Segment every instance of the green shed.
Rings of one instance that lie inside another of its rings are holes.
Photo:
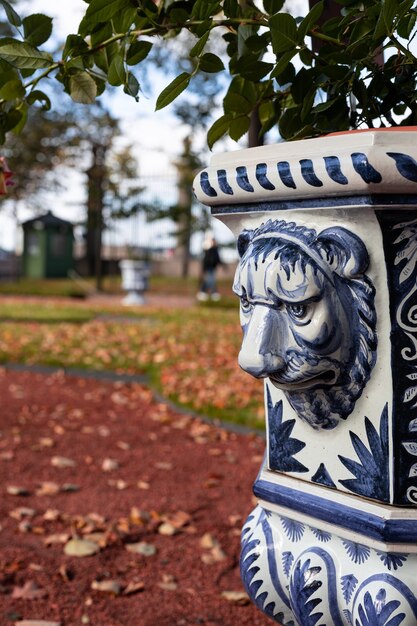
[[[73,224],[57,217],[49,211],[45,214],[27,221],[22,224],[24,238],[23,243],[23,272],[24,276],[35,278],[55,278],[66,277],[73,266]]]

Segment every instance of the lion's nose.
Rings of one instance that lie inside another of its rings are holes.
[[[257,378],[264,378],[283,369],[284,362],[282,358],[276,355],[270,353],[264,354],[255,353],[255,351],[246,351],[242,349],[239,354],[238,361],[239,365],[243,370]]]
[[[269,376],[274,373],[282,370],[284,366],[284,361],[280,354],[281,345],[281,339],[279,329],[279,321],[276,313],[267,307],[256,305],[252,317],[244,331],[244,336],[238,359],[238,363],[243,370],[258,378],[264,378]]]

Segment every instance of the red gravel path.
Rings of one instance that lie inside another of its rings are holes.
[[[240,605],[222,597],[224,591],[242,591],[238,569],[241,524],[254,506],[250,488],[260,465],[264,444],[259,437],[233,434],[177,413],[154,401],[149,391],[140,385],[102,382],[65,376],[61,373],[49,376],[0,370],[0,491],[0,624],[7,626],[18,620],[48,620],[66,626],[90,625],[97,626],[266,626],[272,623],[250,604]],[[102,547],[96,555],[84,557],[67,556],[63,549],[69,536],[94,539]],[[154,555],[146,556],[128,551],[126,545],[143,541],[157,549]],[[90,588],[93,582],[118,581],[119,595]],[[62,467],[65,458],[73,462],[71,467]],[[26,490],[28,495],[12,495],[20,489]],[[164,530],[177,533],[171,535],[160,534]]]

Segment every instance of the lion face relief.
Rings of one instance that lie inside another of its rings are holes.
[[[315,230],[297,226],[293,222],[269,221],[253,231],[243,231],[238,240],[238,249],[241,259],[237,269],[233,289],[241,301],[241,322],[244,336],[238,363],[244,370],[258,378],[268,377],[272,384],[283,390],[289,402],[300,418],[316,429],[332,429],[351,413],[369,378],[376,359],[376,316],[374,304],[375,289],[365,273],[370,262],[364,244],[356,235],[341,227],[328,228],[318,235]]]

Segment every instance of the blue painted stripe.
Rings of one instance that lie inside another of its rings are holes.
[[[326,197],[315,197],[308,199],[301,199],[253,203],[255,202],[218,205],[211,207],[212,214],[216,215],[238,213],[252,213],[268,211],[276,211],[319,208],[331,209],[340,207],[355,206],[373,209],[382,211],[387,210],[406,208],[417,206],[417,194],[369,194],[369,195]]]
[[[364,512],[342,504],[333,502],[329,492],[329,499],[301,492],[297,490],[274,484],[264,480],[257,480],[254,485],[254,492],[256,496],[268,502],[286,507],[293,511],[299,512],[315,518],[383,542],[396,544],[417,543],[417,510],[415,520],[405,520],[385,519],[376,515]]]
[[[305,181],[310,185],[315,187],[319,187],[323,186],[323,182],[319,179],[315,173],[312,159],[301,159],[300,161],[301,169],[301,173]]]
[[[256,165],[256,178],[259,183],[264,189],[269,190],[275,190],[275,186],[272,183],[267,177],[267,167],[266,163],[261,163]]]
[[[326,170],[330,178],[334,181],[340,184],[345,185],[349,182],[346,176],[342,172],[339,158],[336,156],[328,156],[324,158]]]
[[[215,190],[211,185],[209,179],[208,172],[203,171],[200,175],[200,185],[202,189],[202,190],[207,196],[211,197],[215,197],[217,196],[217,192]]]
[[[265,517],[260,516],[261,525],[263,533],[264,533],[267,550],[268,565],[272,583],[276,592],[286,606],[290,609],[290,602],[282,587],[279,578],[276,557],[277,553],[273,536],[272,531],[267,518],[265,514]]]
[[[277,165],[278,172],[282,182],[287,187],[291,188],[296,189],[296,185],[294,181],[291,173],[290,166],[289,162],[285,161],[279,161]]]
[[[387,155],[395,160],[396,165],[399,172],[403,177],[413,182],[417,182],[417,163],[415,159],[408,155],[401,153],[387,152]]]
[[[222,192],[229,195],[233,195],[233,190],[227,180],[227,171],[223,169],[217,171],[217,177],[219,185],[220,188]]]
[[[316,554],[326,563],[328,578],[328,595],[327,595],[330,611],[334,626],[344,626],[344,622],[340,615],[337,599],[337,577],[336,570],[333,559],[330,557],[329,553],[321,548],[314,548],[307,549],[307,553],[311,552]]]
[[[247,170],[245,166],[240,166],[236,168],[236,177],[237,183],[242,190],[249,192],[254,192],[254,188],[253,187],[250,183],[248,179],[248,177]]]
[[[382,181],[382,177],[380,173],[369,163],[367,156],[363,153],[352,153],[351,155],[353,166],[355,170],[361,177],[366,183],[379,183]]]

